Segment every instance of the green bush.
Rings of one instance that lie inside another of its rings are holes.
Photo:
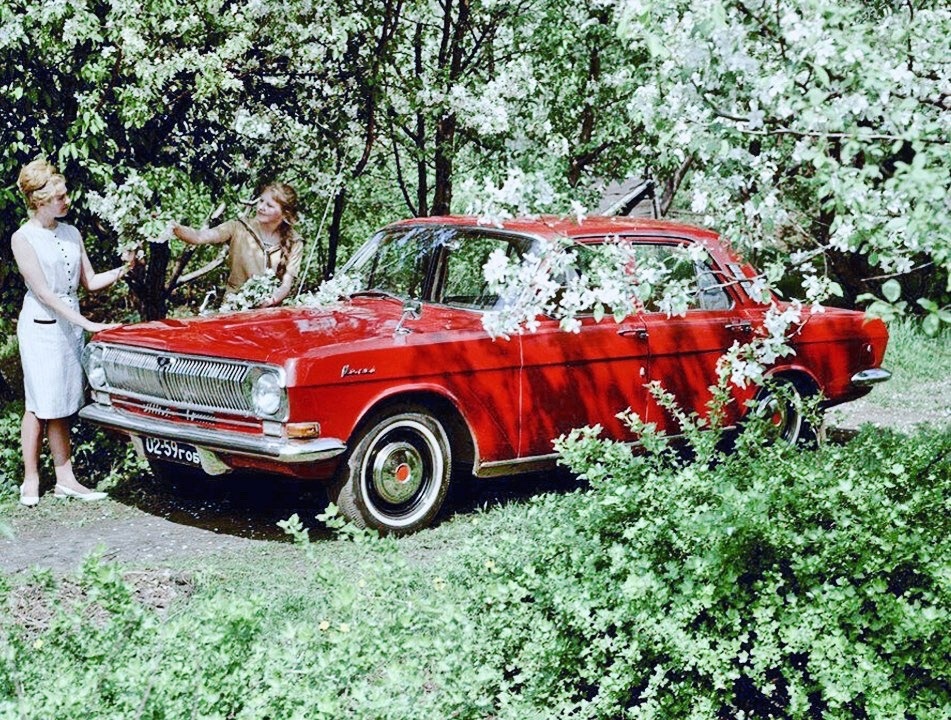
[[[84,602],[60,606],[56,618],[41,629],[0,613],[0,717],[181,718],[647,718],[946,718],[951,710],[949,616],[948,499],[951,481],[951,433],[929,430],[911,437],[870,429],[847,445],[810,452],[761,448],[751,440],[719,463],[664,462],[661,455],[632,456],[626,447],[599,440],[592,431],[579,431],[562,444],[565,460],[590,481],[586,488],[479,513],[412,538],[381,538],[343,526],[353,552],[344,565],[326,556],[324,542],[310,542],[297,521],[287,523],[309,559],[286,574],[269,573],[267,592],[212,584],[164,617],[139,606],[113,567],[90,561],[83,571]],[[453,547],[423,562],[418,556],[448,535]]]
[[[623,447],[596,439],[590,431],[580,431],[563,447],[568,462],[591,479],[592,491],[574,504],[574,516],[553,518],[547,536],[535,544],[548,550],[520,557],[502,573],[523,589],[512,608],[528,602],[553,630],[555,643],[537,643],[526,624],[511,633],[528,641],[499,651],[517,674],[538,691],[562,678],[560,715],[603,717],[755,717],[946,717],[951,706],[947,678],[951,673],[951,643],[947,637],[949,598],[947,499],[951,483],[951,433],[934,431],[910,438],[880,431],[866,433],[847,447],[830,447],[814,454],[781,448],[758,451],[755,445],[711,468],[693,464],[671,472],[647,456],[632,458]],[[518,615],[501,611],[500,622]]]

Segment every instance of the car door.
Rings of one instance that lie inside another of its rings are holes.
[[[697,412],[701,417],[709,417],[712,388],[718,381],[718,360],[736,341],[745,342],[750,336],[753,327],[738,308],[731,281],[705,252],[691,251],[687,244],[658,239],[639,242],[638,251],[644,262],[664,265],[670,274],[655,286],[645,302],[644,322],[650,356],[648,379],[660,384],[675,400],[680,409],[687,413]],[[680,427],[673,414],[651,401],[651,412],[659,427],[670,433],[679,433]],[[681,296],[684,301],[672,307],[664,304],[663,295],[670,284],[684,291]],[[727,422],[733,421],[738,411],[738,402],[733,402],[726,408]]]
[[[577,333],[565,332],[554,318],[542,318],[536,331],[520,335],[522,358],[520,452],[521,456],[551,453],[553,439],[577,427],[600,425],[607,437],[629,441],[634,437],[618,414],[629,408],[650,421],[651,409],[645,385],[649,377],[649,354],[648,335],[643,317],[632,307],[632,311],[618,323],[611,316],[611,308],[605,308],[605,315],[599,322],[593,312],[579,316],[580,328]],[[588,238],[572,246],[573,266],[568,272],[591,277],[592,266],[603,240]]]
[[[518,447],[520,457],[552,454],[552,440],[574,428],[598,424],[604,428],[605,435],[617,439],[632,439],[630,432],[616,414],[630,407],[643,415],[647,409],[647,396],[644,386],[649,374],[648,340],[643,319],[635,314],[618,324],[608,317],[598,323],[593,316],[582,317],[579,333],[565,332],[554,319],[544,319],[536,332],[519,335],[523,366],[520,394],[521,422]]]

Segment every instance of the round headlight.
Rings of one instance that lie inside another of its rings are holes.
[[[283,396],[283,389],[281,381],[277,374],[269,372],[264,372],[254,382],[252,388],[252,403],[257,414],[264,416],[272,416],[279,412],[282,406]]]
[[[90,344],[85,348],[83,362],[87,377],[91,387],[96,390],[101,390],[105,388],[107,384],[107,380],[105,370],[103,363],[103,348],[95,344]]]

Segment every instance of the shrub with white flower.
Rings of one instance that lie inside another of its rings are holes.
[[[487,177],[480,183],[470,178],[463,181],[455,191],[460,203],[466,207],[466,214],[477,215],[484,224],[496,225],[505,220],[515,217],[531,216],[546,212],[554,212],[559,201],[558,195],[544,173],[540,172],[527,172],[519,168],[509,168],[503,181],[499,184]]]
[[[832,295],[869,299],[890,279],[929,294],[916,303],[930,314],[924,328],[930,332],[951,321],[948,279],[951,269],[951,72],[946,50],[951,14],[948,3],[870,3],[853,0],[752,0],[742,3],[683,0],[618,0],[620,40],[648,53],[629,119],[643,128],[638,151],[654,159],[654,169],[661,177],[683,171],[691,209],[743,250],[802,250],[826,261],[807,273],[803,298],[814,305]],[[902,314],[904,307],[888,297],[873,304],[878,313]],[[904,276],[919,271],[915,283],[905,283]]]
[[[90,210],[104,221],[119,237],[118,251],[120,255],[128,251],[139,253],[146,242],[155,243],[168,243],[172,236],[171,228],[174,220],[180,221],[212,207],[210,198],[197,195],[195,187],[184,179],[180,171],[168,169],[158,169],[146,174],[131,169],[123,182],[118,183],[111,181],[105,184],[100,191],[88,191],[86,198]]]
[[[261,307],[266,302],[273,297],[280,285],[280,281],[276,276],[273,269],[267,269],[264,273],[253,276],[247,280],[237,292],[226,296],[220,307],[220,312],[234,312]]]
[[[116,232],[120,239],[118,250],[120,254],[127,251],[137,252],[141,247],[144,239],[163,237],[169,221],[158,217],[154,214],[155,199],[153,190],[148,181],[135,171],[131,171],[125,181],[120,184],[110,182],[101,192],[91,191],[87,193],[86,199],[91,211],[102,219]]]
[[[688,305],[689,290],[685,282],[670,278],[670,269],[660,261],[635,257],[634,245],[612,235],[596,248],[577,245],[565,237],[545,242],[520,260],[507,257],[501,250],[494,251],[483,269],[489,290],[504,299],[501,308],[483,314],[483,326],[493,337],[506,337],[526,331],[533,332],[539,327],[538,316],[558,317],[563,331],[579,332],[581,325],[578,315],[591,314],[598,323],[608,314],[618,323],[628,316],[659,288],[664,288],[660,297],[661,309],[671,315],[684,313]],[[579,263],[579,253],[585,256]]]
[[[293,304],[307,307],[324,308],[336,305],[353,293],[361,289],[361,282],[359,278],[341,273],[322,282],[317,290],[302,294],[294,300]]]
[[[557,318],[563,331],[580,332],[582,314],[591,316],[598,323],[610,314],[616,323],[641,309],[648,301],[658,311],[671,316],[685,315],[695,289],[688,279],[671,276],[673,268],[659,258],[638,257],[635,244],[614,236],[608,236],[597,246],[578,245],[563,237],[540,243],[533,252],[519,259],[509,257],[499,249],[491,254],[483,269],[489,291],[502,298],[501,307],[483,314],[483,326],[490,335],[506,339],[518,334],[535,332],[540,326],[540,317]],[[719,365],[720,381],[741,387],[762,382],[767,368],[779,358],[793,353],[788,338],[802,320],[802,304],[797,301],[781,306],[770,299],[766,277],[741,280],[771,304],[764,317],[763,333],[742,344],[738,342],[721,358]],[[826,278],[818,278],[815,284],[813,302],[836,289]],[[691,245],[687,252],[688,261],[704,263],[709,257],[701,245]]]

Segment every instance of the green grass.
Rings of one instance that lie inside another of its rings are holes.
[[[856,403],[867,420],[879,424],[901,418],[906,428],[914,418],[921,422],[945,423],[951,420],[951,335],[947,332],[931,338],[925,335],[918,324],[908,320],[901,320],[889,325],[889,340],[883,364],[892,374],[890,381],[874,387],[870,394]],[[877,414],[877,408],[895,415]],[[844,406],[846,413],[850,409]]]
[[[889,340],[883,365],[894,373],[892,382],[899,385],[920,383],[945,380],[951,377],[951,333],[945,332],[933,337],[926,336],[920,329],[917,323],[905,320],[892,323],[889,327]]]
[[[828,446],[815,455],[792,450],[759,452],[712,467],[668,468],[584,441],[572,451],[573,460],[592,470],[591,488],[533,495],[463,513],[433,529],[402,539],[317,540],[295,545],[272,543],[189,567],[197,574],[197,592],[160,618],[142,610],[111,566],[89,563],[80,582],[93,605],[62,606],[47,631],[0,620],[0,649],[5,635],[12,643],[0,657],[0,712],[66,717],[177,717],[440,718],[621,718],[632,702],[648,717],[778,716],[808,718],[826,703],[822,717],[890,716],[905,708],[918,718],[941,718],[951,699],[942,682],[951,652],[946,634],[948,521],[941,509],[949,483],[949,435],[932,430],[909,437],[881,431],[865,432],[848,446]]]

